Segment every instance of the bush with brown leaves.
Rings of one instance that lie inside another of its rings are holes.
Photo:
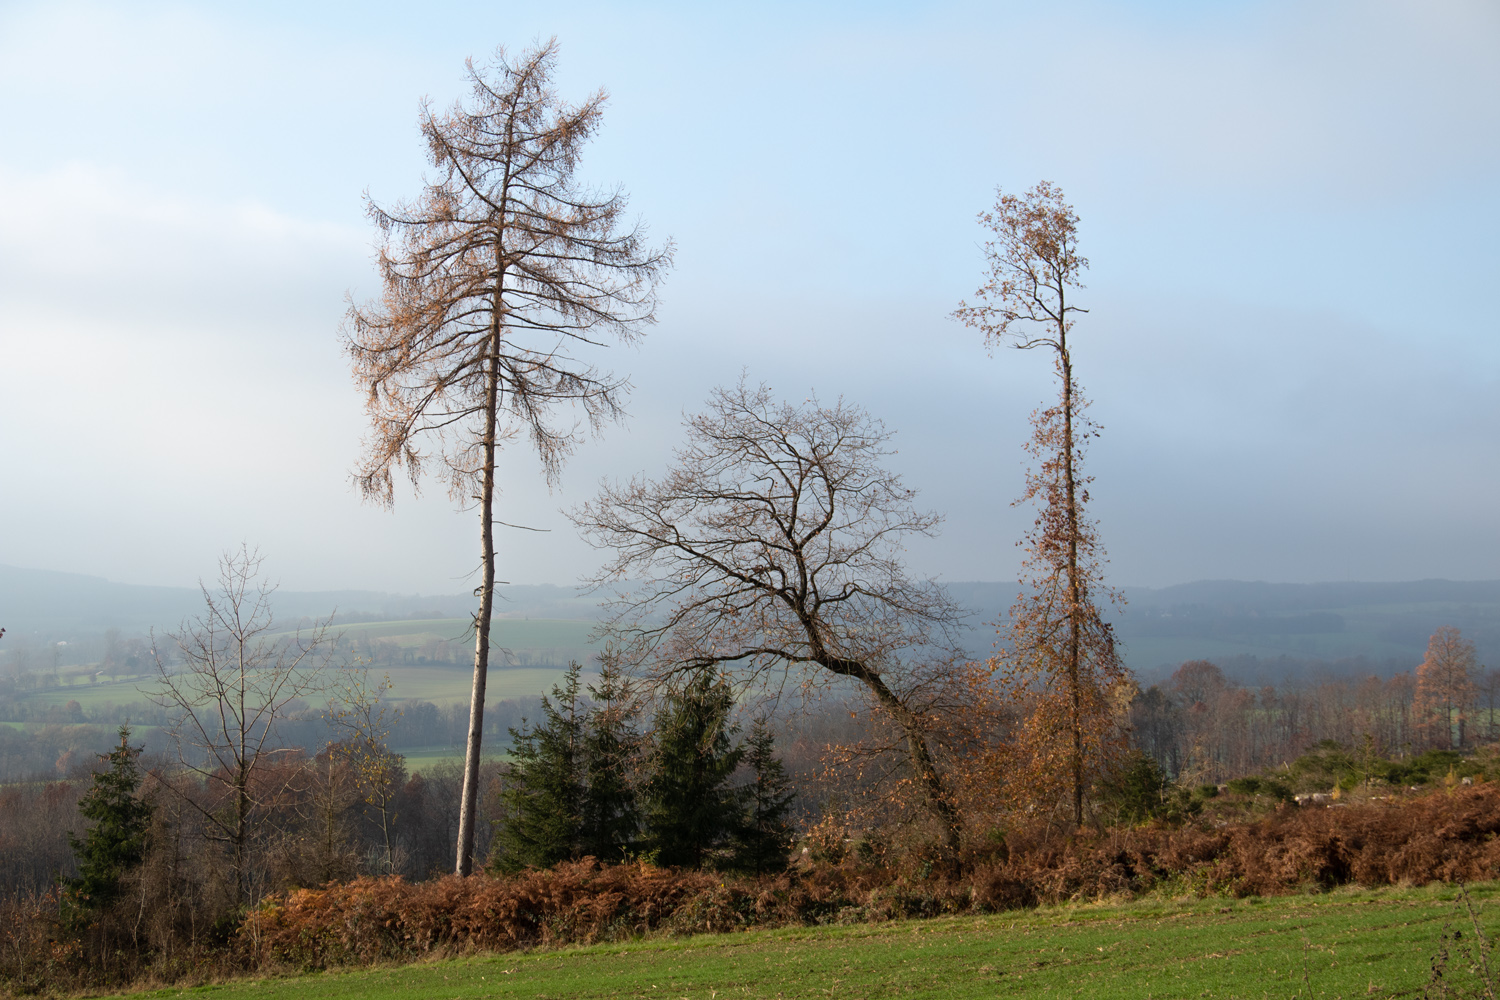
[[[240,928],[236,947],[247,968],[277,962],[313,968],[470,951],[494,951],[619,939],[654,933],[721,932],[757,926],[863,921],[1025,907],[1042,903],[1126,897],[1168,885],[1185,892],[1267,895],[1354,883],[1370,886],[1495,878],[1500,868],[1500,786],[1482,786],[1394,805],[1377,803],[1331,808],[1287,808],[1255,822],[1221,828],[1159,826],[1075,836],[1013,834],[1004,850],[972,855],[964,867],[938,871],[929,863],[910,863],[904,868],[861,865],[855,852],[842,863],[823,863],[759,879],[667,870],[645,865],[601,866],[591,859],[509,877],[447,877],[424,883],[368,878],[325,889],[296,891],[251,913]]]
[[[1500,783],[1487,783],[1417,798],[1324,807],[1286,806],[1253,822],[1109,829],[1081,835],[1013,828],[1005,839],[972,849],[959,865],[931,855],[848,850],[841,861],[805,862],[777,876],[737,877],[636,864],[608,866],[588,860],[507,876],[444,877],[413,884],[399,877],[371,878],[282,894],[248,913],[227,939],[210,936],[185,945],[167,961],[153,952],[137,965],[141,982],[199,980],[232,973],[408,961],[431,956],[609,941],[650,935],[722,932],[758,927],[863,922],[967,912],[992,912],[1057,902],[1125,898],[1147,892],[1270,895],[1348,884],[1371,886],[1500,878]],[[16,910],[7,921],[19,930],[0,951],[0,988],[65,990],[121,981],[129,969],[103,969],[63,934],[55,912],[38,899],[24,914]],[[153,940],[148,949],[172,948]]]

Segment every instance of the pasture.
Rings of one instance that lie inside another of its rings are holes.
[[[1470,919],[1451,885],[1419,889],[1341,890],[1326,894],[1244,899],[1145,899],[1126,903],[1080,904],[990,915],[637,940],[568,949],[465,957],[411,965],[242,981],[206,988],[226,1000],[341,1000],[413,1000],[432,997],[633,997],[687,1000],[747,997],[1024,997],[1061,995],[1106,998],[1396,997],[1421,995],[1447,927],[1463,934],[1449,949],[1474,941]],[[1489,911],[1500,903],[1500,890],[1493,883],[1469,890],[1488,935],[1500,924]],[[1444,967],[1450,987],[1477,982],[1468,955],[1454,953]],[[177,997],[205,991],[201,988],[157,991],[150,996]]]
[[[472,681],[472,634],[468,619],[454,618],[355,623],[332,629],[349,657],[372,650],[377,653],[370,669],[377,676],[388,673],[394,685],[387,696],[393,700],[419,699],[441,704],[469,701]],[[530,697],[548,692],[570,659],[586,662],[596,651],[588,638],[593,622],[555,619],[496,618],[492,628],[492,666],[487,689],[488,701]],[[83,710],[92,711],[108,705],[123,706],[142,702],[157,680],[154,673],[97,674],[98,664],[77,664],[58,668],[56,685],[17,693],[14,701],[44,707],[61,706],[75,700]],[[452,661],[439,661],[426,654],[441,642],[459,646]],[[296,634],[286,631],[270,638],[288,638]]]

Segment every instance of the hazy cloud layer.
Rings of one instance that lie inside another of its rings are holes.
[[[590,180],[624,186],[654,233],[678,239],[680,265],[665,287],[662,321],[641,346],[604,357],[636,384],[630,423],[576,454],[552,495],[523,451],[506,455],[505,517],[553,531],[505,536],[504,578],[569,583],[596,563],[556,511],[587,496],[600,476],[660,471],[678,437],[679,416],[742,371],[794,397],[846,395],[900,431],[897,466],[949,520],[943,538],[912,546],[913,566],[950,579],[1010,579],[1029,513],[1008,506],[1020,489],[1026,414],[1053,391],[1044,357],[1012,353],[994,358],[946,315],[979,279],[977,213],[1000,184],[1017,191],[1046,176],[1061,185],[1082,215],[1091,313],[1079,327],[1079,372],[1106,432],[1092,451],[1096,506],[1118,581],[1155,586],[1201,577],[1302,580],[1495,577],[1499,342],[1488,291],[1499,271],[1500,13],[1478,3],[934,5],[919,12],[849,5],[721,10],[690,6],[408,7],[8,4],[0,22],[0,562],[175,585],[212,573],[217,551],[245,540],[261,545],[288,586],[453,593],[475,562],[477,526],[437,489],[388,513],[361,505],[348,482],[364,423],[336,336],[346,297],[376,292],[361,191],[387,201],[417,193],[424,168],[414,123],[418,98],[455,99],[464,56],[558,34],[562,92],[612,91],[605,130],[583,165]]]

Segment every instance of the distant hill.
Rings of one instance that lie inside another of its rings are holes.
[[[197,588],[148,586],[118,583],[98,577],[0,565],[0,624],[14,635],[39,640],[92,636],[115,628],[127,633],[143,633],[152,628],[175,628],[182,620],[203,610],[203,596]],[[307,592],[278,590],[272,601],[277,619],[291,625],[303,617],[323,617],[337,612],[341,620],[437,618],[471,617],[477,602],[472,595],[406,595],[357,590]],[[574,589],[549,585],[502,586],[496,616],[571,619],[587,619],[596,616],[596,599],[579,595]]]
[[[1382,674],[1413,668],[1421,659],[1429,636],[1441,625],[1456,625],[1475,643],[1482,663],[1500,668],[1500,581],[1427,580],[1414,582],[1283,584],[1231,581],[1202,581],[1161,588],[1123,587],[1124,606],[1110,613],[1127,662],[1145,678],[1161,675],[1188,659],[1212,659],[1247,681],[1277,683],[1313,669]],[[950,594],[975,612],[975,623],[1001,623],[1019,588],[1014,584],[967,582],[947,584]],[[980,625],[973,646],[978,652],[994,632]]]
[[[1388,674],[1419,663],[1428,637],[1440,625],[1455,625],[1476,643],[1482,663],[1500,667],[1500,581],[1425,580],[1412,582],[1287,584],[1204,580],[1161,589],[1123,587],[1124,607],[1111,613],[1127,662],[1145,678],[1161,675],[1187,659],[1209,658],[1246,678],[1276,682],[1321,664],[1331,669]],[[7,639],[36,642],[95,637],[112,628],[128,634],[173,627],[202,608],[202,596],[196,589],[121,584],[98,577],[0,566],[0,625],[12,631]],[[402,595],[374,591],[348,590],[319,592],[278,591],[273,602],[278,619],[287,624],[335,612],[344,621],[468,618],[476,603],[472,595]],[[587,620],[598,617],[598,598],[549,584],[500,587],[499,617]],[[952,596],[972,612],[966,646],[976,658],[991,654],[995,622],[1001,622],[1018,589],[1015,583],[957,582],[946,585]]]

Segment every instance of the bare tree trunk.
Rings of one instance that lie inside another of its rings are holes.
[[[235,804],[236,818],[234,834],[235,895],[238,902],[247,902],[248,881],[246,870],[247,866],[249,814],[250,803],[249,799],[248,776],[245,767],[241,765],[235,780]]]
[[[1071,364],[1066,341],[1067,330],[1064,291],[1059,283],[1058,351],[1063,383],[1064,440],[1063,444],[1068,530],[1068,604],[1069,632],[1067,665],[1070,689],[1071,732],[1073,747],[1071,768],[1074,827],[1083,826],[1083,744],[1080,669],[1082,596],[1080,591],[1078,551],[1079,532],[1072,405],[1073,390]]]
[[[476,640],[474,673],[457,846],[456,873],[462,877],[472,874],[480,765],[495,577],[494,519],[493,514],[497,413],[498,400],[500,331],[497,314],[486,372],[486,407],[483,446],[484,451],[480,503],[481,512],[482,580],[479,589],[480,602],[475,621]]]
[[[821,665],[833,672],[854,678],[864,684],[901,727],[907,741],[909,755],[918,780],[925,792],[929,809],[943,825],[946,849],[955,857],[960,849],[960,819],[938,772],[927,745],[925,735],[918,719],[884,682],[880,676],[861,663],[824,655]]]
[[[380,807],[381,825],[385,850],[387,869],[387,875],[395,875],[394,861],[388,798],[383,796]]]

